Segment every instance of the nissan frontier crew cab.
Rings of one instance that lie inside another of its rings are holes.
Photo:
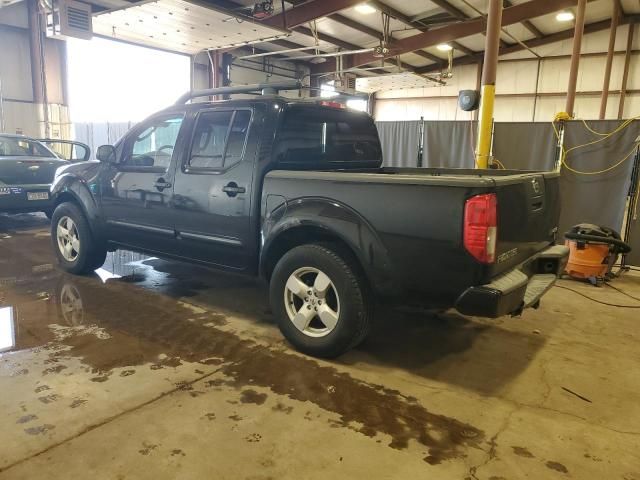
[[[339,108],[323,100],[292,100],[275,95],[277,89],[290,89],[292,85],[269,85],[266,94],[242,99],[188,103],[192,98],[219,94],[257,92],[265,85],[196,91],[181,97],[181,101],[138,124],[113,146],[99,147],[96,161],[70,165],[58,171],[51,192],[55,207],[51,227],[53,248],[63,269],[80,275],[102,266],[107,251],[122,248],[261,277],[269,282],[271,306],[283,335],[300,351],[320,357],[335,357],[357,345],[368,333],[375,301],[425,304],[440,308],[454,307],[463,314],[490,317],[520,314],[524,308],[538,306],[540,298],[553,284],[567,262],[568,248],[556,244],[559,204],[558,173],[499,170],[469,170],[434,168],[384,168],[376,126],[368,114]]]

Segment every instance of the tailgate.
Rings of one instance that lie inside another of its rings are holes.
[[[552,172],[534,172],[500,177],[494,177],[498,202],[498,230],[495,262],[491,267],[490,273],[492,277],[511,269],[555,242],[560,211],[559,194],[559,174]]]

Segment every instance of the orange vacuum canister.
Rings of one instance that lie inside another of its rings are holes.
[[[619,234],[610,228],[589,224],[580,224],[575,226],[565,234],[565,243],[570,249],[569,259],[565,270],[568,275],[577,279],[589,280],[591,283],[598,284],[607,279],[616,260],[621,253],[629,253],[630,246],[621,240]]]

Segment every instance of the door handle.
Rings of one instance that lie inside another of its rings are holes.
[[[222,188],[222,189],[227,195],[231,197],[235,197],[238,193],[243,193],[247,192],[245,187],[238,186],[236,182],[231,182]]]
[[[154,184],[154,187],[161,192],[165,189],[170,187],[173,185],[169,182],[167,182],[162,178],[158,178]]]

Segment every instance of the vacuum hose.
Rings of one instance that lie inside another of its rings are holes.
[[[616,246],[619,253],[625,254],[631,252],[631,247],[625,242],[618,238],[608,237],[596,235],[591,235],[573,232],[565,232],[565,238],[570,240],[594,242],[604,244],[608,244]]]

